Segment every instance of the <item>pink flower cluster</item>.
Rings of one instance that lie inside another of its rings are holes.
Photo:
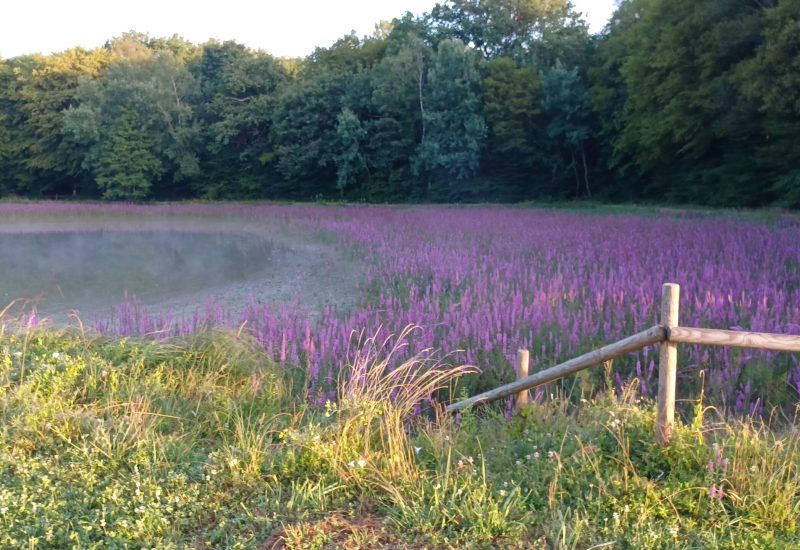
[[[95,322],[97,331],[127,335],[151,333],[186,334],[214,325],[247,326],[278,362],[305,366],[314,395],[327,399],[338,368],[345,356],[352,331],[396,333],[411,322],[425,328],[409,341],[408,354],[430,347],[454,354],[453,361],[474,364],[504,380],[510,378],[517,347],[529,348],[533,372],[658,323],[661,283],[674,281],[682,286],[680,320],[682,325],[800,334],[800,222],[789,216],[769,221],[675,212],[649,215],[615,214],[514,207],[247,205],[68,205],[46,204],[0,205],[0,215],[144,216],[189,215],[194,219],[218,216],[279,220],[287,229],[310,230],[338,243],[362,265],[361,301],[349,310],[329,308],[313,318],[290,304],[253,303],[239,316],[231,315],[224,304],[210,303],[200,306],[192,317],[151,317],[132,300],[120,306],[114,318]],[[792,406],[800,389],[800,361],[791,355],[682,345],[679,357],[679,393],[692,398],[699,389],[701,370],[705,371],[705,394],[729,413],[759,414],[763,404]],[[658,388],[653,350],[645,350],[613,364],[618,387],[636,383],[643,397],[653,397]]]

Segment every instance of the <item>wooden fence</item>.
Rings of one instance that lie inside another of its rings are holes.
[[[617,342],[531,375],[528,374],[529,355],[527,350],[519,350],[517,358],[517,380],[513,382],[449,405],[446,411],[454,412],[479,403],[485,403],[513,395],[517,395],[516,402],[518,407],[527,405],[529,401],[529,390],[536,387],[573,374],[585,369],[654,344],[660,344],[659,363],[659,379],[657,403],[656,439],[660,445],[666,445],[672,438],[674,419],[678,344],[698,344],[740,347],[779,351],[800,352],[800,336],[738,331],[683,327],[679,326],[679,284],[665,283],[662,290],[661,319],[660,324]]]

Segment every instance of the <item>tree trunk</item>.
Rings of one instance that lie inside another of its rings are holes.
[[[589,180],[588,169],[586,159],[585,151],[582,145],[581,148],[581,154],[583,166],[585,187],[588,197],[591,197],[591,193],[590,189]]]
[[[573,170],[576,180],[576,198],[578,198],[580,194],[580,179],[577,167],[577,164],[574,151],[571,154],[572,161],[571,166]]]

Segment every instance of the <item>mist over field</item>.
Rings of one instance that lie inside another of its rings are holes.
[[[112,303],[122,302],[124,293],[136,296],[146,303],[204,290],[211,294],[216,286],[242,281],[259,275],[269,268],[274,245],[264,238],[229,233],[172,231],[145,231],[103,231],[0,234],[0,283],[2,302],[20,298],[37,302],[41,314],[46,314],[68,309],[89,313],[108,312]]]

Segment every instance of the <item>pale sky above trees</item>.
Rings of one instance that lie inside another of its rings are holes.
[[[132,30],[163,38],[175,34],[199,44],[210,38],[233,40],[253,48],[266,50],[273,55],[291,57],[308,55],[317,46],[328,46],[341,36],[353,30],[360,36],[371,33],[378,21],[398,17],[407,11],[417,14],[431,10],[436,0],[344,0],[336,2],[329,0],[229,0],[223,3],[186,0],[138,0],[134,2],[109,2],[105,0],[41,0],[34,2],[4,2],[0,24],[0,57],[5,58],[36,52],[48,54],[77,46],[92,48],[100,46],[108,39]],[[614,8],[614,0],[572,0],[577,9],[585,14],[593,32],[601,30]]]

